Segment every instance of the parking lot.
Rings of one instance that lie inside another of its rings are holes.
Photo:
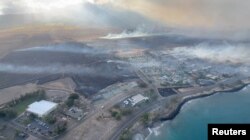
[[[48,124],[37,119],[35,119],[35,120],[26,126],[26,131],[32,132],[32,133],[44,136],[49,136],[53,135],[52,127]]]

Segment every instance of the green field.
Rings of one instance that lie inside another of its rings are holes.
[[[28,105],[36,101],[37,101],[37,97],[31,97],[26,99],[25,99],[19,103],[12,107],[12,108],[16,113],[17,111],[17,115],[19,115],[25,111],[27,109]]]
[[[16,103],[14,103],[11,107],[11,109],[17,113],[17,115],[19,115],[25,111],[30,104],[36,101],[41,101],[39,100],[45,99],[45,92],[43,91],[38,91],[31,93],[27,94],[16,101]]]

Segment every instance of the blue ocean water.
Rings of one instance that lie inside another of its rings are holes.
[[[250,123],[250,85],[240,91],[228,93],[218,93],[214,95],[207,97],[193,100],[185,104],[182,108],[180,112],[173,120],[165,122],[158,131],[159,135],[151,134],[148,138],[148,140],[207,140],[207,124],[210,123]]]

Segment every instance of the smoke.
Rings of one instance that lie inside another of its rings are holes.
[[[224,62],[239,63],[250,64],[250,51],[249,44],[230,44],[226,43],[222,44],[212,44],[214,45],[207,43],[202,43],[198,45],[193,47],[181,47],[175,48],[170,52],[177,55],[182,56],[192,57],[210,60],[216,62]]]
[[[247,0],[197,0],[153,0],[155,1],[149,0],[120,0],[120,5],[129,9],[137,12],[143,15],[159,21],[163,22],[168,25],[174,26],[189,27],[211,28],[222,29],[245,29],[249,29],[249,25],[250,21],[248,17],[249,17],[250,11],[249,6],[250,2]]]
[[[161,62],[155,61],[154,60],[150,61],[141,61],[129,62],[117,60],[108,60],[107,63],[113,63],[117,64],[126,65],[125,69],[121,69],[118,71],[112,70],[114,69],[109,69],[109,67],[101,67],[103,66],[97,67],[99,66],[89,67],[84,65],[70,64],[66,64],[56,63],[44,65],[34,65],[18,64],[4,63],[0,63],[0,72],[8,73],[23,74],[72,74],[91,75],[107,77],[112,77],[120,74],[132,67],[140,68],[151,67],[158,67],[162,65]]]
[[[3,12],[5,8],[5,6],[1,4],[1,1],[0,4],[0,16],[4,14],[4,12]]]
[[[111,33],[103,37],[99,37],[102,39],[110,39],[110,40],[114,39],[118,39],[133,38],[139,37],[156,36],[163,35],[166,33],[161,33],[158,31],[157,30],[159,29],[157,29],[143,25],[138,27],[134,30],[125,30],[118,34],[113,34]]]
[[[86,0],[90,3],[95,4],[101,4],[114,3],[116,1],[114,0]]]
[[[146,24],[167,27],[184,30],[186,35],[193,34],[196,36],[208,36],[229,37],[244,38],[249,36],[250,22],[249,18],[250,14],[249,1],[245,0],[184,0],[75,0],[71,1],[63,0],[0,0],[0,25],[4,23],[6,25],[14,25],[38,23],[59,23],[85,26],[106,27],[115,27],[123,30],[126,29],[135,28],[139,25]],[[140,31],[130,31],[126,30],[120,34],[110,34],[102,38],[105,39],[113,39],[133,37],[139,37],[153,35],[148,32]]]
[[[0,72],[14,73],[19,74],[58,74],[62,73],[79,74],[89,74],[94,73],[94,71],[93,69],[78,65],[67,65],[57,64],[42,66],[24,65],[17,65],[5,63],[0,63]]]
[[[118,34],[113,34],[111,33],[103,37],[99,37],[102,39],[120,39],[127,38],[142,37],[151,36],[151,35],[145,32],[136,31],[130,32],[126,30],[125,29],[122,33]]]
[[[114,5],[112,0],[75,0],[71,1],[59,0],[17,0],[13,1],[7,0],[0,0],[0,25],[4,23],[3,28],[9,25],[16,26],[14,25],[20,26],[21,24],[44,23],[55,23],[92,27],[103,27],[101,28],[109,27],[126,29],[129,28],[134,28],[138,25],[145,24],[154,24],[151,20],[133,11],[127,10],[129,9],[119,7]],[[18,16],[19,20],[15,20]],[[127,17],[131,18],[128,21]]]
[[[0,5],[2,5],[3,8],[0,9],[3,14],[13,14],[32,13],[36,13],[53,14],[53,12],[58,12],[65,13],[67,12],[62,10],[65,10],[67,7],[67,11],[69,11],[73,10],[73,7],[78,8],[81,4],[85,3],[85,0],[75,0],[71,1],[59,0],[17,0],[13,1],[9,0],[1,0]],[[52,15],[47,15],[50,16]],[[60,13],[56,13],[58,14]]]
[[[137,69],[152,67],[150,68],[155,67],[160,67],[162,66],[162,62],[156,61],[157,60],[145,59],[129,59],[127,60],[108,60],[107,63],[115,63],[123,65],[125,65],[127,69],[133,68],[137,68]]]
[[[75,64],[75,65],[70,64],[64,65],[66,64],[56,63],[45,65],[31,65],[21,64],[23,65],[18,64],[4,63],[0,63],[0,72],[18,74],[70,74],[89,75],[105,77],[109,77],[110,78],[115,77],[122,74],[127,71],[124,69],[120,69],[119,71],[115,71],[114,69],[107,67],[98,66],[90,67],[83,65],[79,65]]]
[[[52,45],[45,46],[41,46],[29,48],[22,49],[16,50],[17,52],[28,51],[35,51],[40,52],[38,51],[55,52],[61,52],[68,53],[85,54],[93,54],[106,53],[110,51],[112,51],[106,48],[100,48],[96,49],[92,47],[86,46],[88,45],[74,43],[70,44],[72,43],[67,44],[66,42],[66,44]]]

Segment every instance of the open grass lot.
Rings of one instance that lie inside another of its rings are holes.
[[[25,111],[29,104],[30,104],[38,100],[37,97],[29,97],[31,98],[24,99],[24,100],[19,102],[19,103],[12,107],[14,108],[12,108],[16,113],[17,111],[17,115],[19,115]]]
[[[25,111],[28,106],[29,105],[34,102],[37,101],[41,101],[39,100],[45,99],[45,92],[43,91],[38,90],[38,91],[31,93],[28,94],[20,97],[21,98],[15,101],[17,102],[13,101],[12,100],[11,109],[14,109],[12,110],[18,114],[16,115],[19,115]]]

